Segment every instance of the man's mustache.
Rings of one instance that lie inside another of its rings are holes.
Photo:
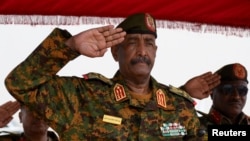
[[[146,63],[148,65],[152,64],[151,63],[151,61],[148,57],[144,56],[140,56],[136,57],[136,58],[131,60],[131,64],[134,65],[138,63]]]

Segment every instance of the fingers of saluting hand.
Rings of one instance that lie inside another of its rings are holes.
[[[219,75],[215,73],[213,75],[211,72],[207,72],[209,73],[206,73],[202,76],[204,80],[205,80],[208,85],[210,90],[214,89],[214,88],[220,84],[220,76]]]
[[[98,29],[99,32],[102,33],[105,38],[106,43],[106,47],[108,47],[116,45],[122,42],[123,41],[126,34],[127,33],[123,31],[122,28],[115,28],[114,30],[112,25],[108,25]]]
[[[6,108],[10,114],[14,114],[15,113],[20,109],[20,105],[19,102],[15,101],[13,102],[11,102],[8,106],[7,108],[6,106]]]
[[[5,127],[13,118],[14,117],[9,117],[3,120],[0,120],[0,128]]]
[[[106,39],[106,46],[109,47],[114,46],[120,43],[124,40],[124,36],[127,34],[124,32],[119,32],[121,33],[117,33],[112,36],[111,36],[107,38]]]
[[[212,92],[212,90],[220,84],[220,76],[217,74],[212,74],[212,72],[206,72],[208,73],[203,73],[205,74],[201,75],[201,77],[204,81],[200,83],[204,83],[203,86],[204,86],[203,90],[204,90],[203,94],[209,96]]]
[[[120,28],[114,28],[114,26],[112,25],[106,25],[108,26],[104,26],[91,29],[84,31],[72,37],[65,42],[66,45],[73,49],[77,51],[81,54],[90,57],[100,57],[104,55],[107,50],[107,48],[114,46],[120,43],[124,40],[126,33]]]
[[[7,114],[11,116],[19,110],[20,106],[19,102],[15,101],[9,101],[5,103],[0,107],[2,110],[2,111],[6,111],[6,115]]]
[[[12,117],[14,113],[15,113],[19,110],[20,106],[20,104],[16,101],[12,102],[14,101],[9,101],[0,106],[0,128],[5,126],[14,118]]]
[[[108,33],[106,32],[115,28],[114,27],[113,25],[105,25],[107,26],[103,26],[96,28],[98,31],[99,32],[105,35],[106,34],[106,37]],[[104,34],[104,33],[105,33],[105,34]]]

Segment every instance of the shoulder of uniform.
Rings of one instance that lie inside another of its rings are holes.
[[[189,101],[195,105],[196,103],[193,99],[188,93],[181,89],[173,86],[171,84],[169,87],[169,91],[173,93],[174,94],[178,95],[185,98],[185,99]]]
[[[250,116],[247,116],[248,120],[250,120]]]
[[[59,137],[57,136],[55,132],[51,131],[48,131],[47,134],[50,139],[52,139],[52,141],[59,141]]]
[[[9,133],[8,131],[8,133],[1,135],[0,136],[0,141],[8,141],[19,140],[21,136],[21,134],[17,133]]]
[[[203,127],[205,126],[206,127],[208,125],[214,124],[210,117],[210,115],[201,111],[197,110],[196,111],[198,115],[199,120],[202,128]]]
[[[67,30],[61,29],[57,27],[55,28],[54,28],[51,34],[54,35],[62,35],[67,38],[71,37],[72,36]]]
[[[209,115],[199,110],[196,110],[196,112],[202,116],[207,116]]]
[[[110,79],[106,77],[101,74],[92,72],[82,75],[84,79],[87,79],[85,80],[90,79],[94,79],[99,80],[110,85],[114,84],[112,83],[114,82]]]

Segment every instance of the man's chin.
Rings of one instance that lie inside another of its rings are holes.
[[[36,133],[42,133],[47,132],[48,128],[43,126],[37,126],[33,128],[32,127],[32,131]]]

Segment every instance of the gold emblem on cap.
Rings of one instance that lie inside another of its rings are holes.
[[[154,32],[156,31],[156,28],[153,17],[147,13],[145,15],[145,21],[148,28],[150,30]]]
[[[233,72],[236,77],[240,79],[245,79],[246,75],[246,71],[244,67],[242,65],[238,64],[234,64],[233,67]]]

